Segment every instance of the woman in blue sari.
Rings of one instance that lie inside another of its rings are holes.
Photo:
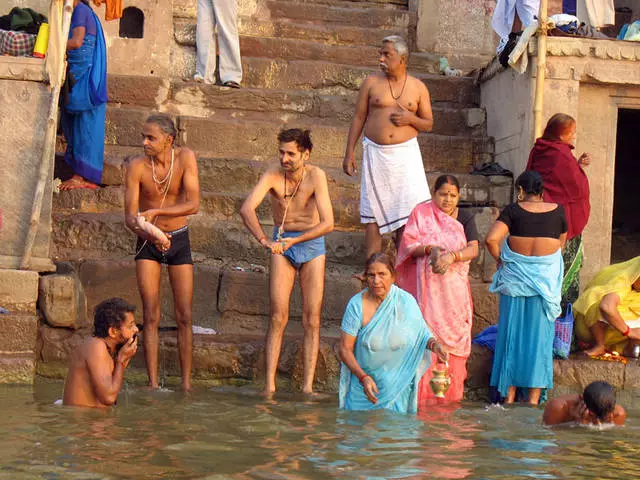
[[[61,191],[84,188],[95,189],[101,181],[103,166],[107,88],[106,46],[100,21],[88,4],[88,0],[74,0],[74,8],[67,47],[68,72],[72,87],[67,100],[63,106],[61,114],[63,131],[67,142],[67,149],[65,153],[65,160],[74,171],[74,175],[60,186]]]
[[[535,405],[539,403],[542,389],[553,388],[553,361],[552,356],[555,320],[561,313],[560,301],[563,276],[563,264],[561,249],[565,243],[568,229],[564,209],[560,204],[543,202],[543,180],[539,173],[528,170],[516,179],[518,202],[505,207],[485,239],[488,251],[497,261],[499,267],[492,280],[490,291],[500,294],[498,331],[490,385],[496,387],[506,403],[514,403],[517,387],[528,388],[528,403]]]
[[[394,262],[387,254],[376,253],[369,258],[366,265],[366,277],[368,288],[353,297],[348,304],[343,318],[340,351],[342,363],[339,394],[340,407],[349,410],[363,410],[386,409],[402,413],[417,413],[419,382],[429,365],[431,356],[427,349],[436,353],[441,361],[447,362],[449,353],[433,336],[422,316],[420,308],[413,296],[393,284],[395,279]]]

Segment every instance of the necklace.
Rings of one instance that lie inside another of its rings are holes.
[[[302,182],[304,178],[306,170],[303,165],[303,171],[301,177],[297,183],[295,188],[292,194],[290,195],[285,207],[281,224],[278,230],[277,240],[282,242],[282,234],[284,230],[284,225],[288,211],[290,205],[292,201],[297,193]],[[286,190],[286,171],[284,174],[284,198],[287,199]]]
[[[397,101],[402,95],[404,91],[406,84],[408,76],[405,72],[405,77],[402,88],[400,94],[396,97],[395,95],[394,97],[392,86],[389,77],[387,77],[387,79],[391,95],[393,99]]]
[[[155,161],[151,158],[152,168],[152,177],[158,191],[162,194],[167,192],[171,183],[172,176],[174,163],[174,150],[172,147],[171,154],[171,160],[170,167],[166,175],[163,179],[159,180],[156,175],[155,168]]]

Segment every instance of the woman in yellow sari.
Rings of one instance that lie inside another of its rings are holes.
[[[585,351],[586,355],[602,355],[608,349],[622,353],[629,354],[632,347],[640,342],[640,255],[626,262],[612,265],[601,270],[592,280],[573,306],[574,310],[576,335],[580,340],[596,344],[591,348]]]

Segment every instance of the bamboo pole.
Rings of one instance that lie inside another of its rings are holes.
[[[20,268],[25,270],[30,268],[33,248],[39,226],[43,200],[51,165],[54,159],[57,127],[58,103],[62,80],[60,74],[49,78],[52,88],[49,107],[45,137],[37,184],[35,192],[31,216],[22,260]],[[62,19],[62,25],[51,25],[50,28],[62,28],[62,40],[68,37],[73,9],[73,0],[64,0]],[[64,51],[58,60],[60,68],[59,72],[64,72],[66,63]],[[57,2],[52,0],[52,4]]]
[[[542,116],[544,96],[544,90],[546,67],[547,21],[548,0],[541,0],[539,14],[539,27],[538,32],[536,74],[534,109],[534,140],[542,136]]]

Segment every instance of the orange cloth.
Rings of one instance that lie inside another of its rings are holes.
[[[114,20],[122,18],[123,14],[123,0],[93,0],[94,5],[98,7],[106,3],[105,14],[105,20],[108,21]]]

